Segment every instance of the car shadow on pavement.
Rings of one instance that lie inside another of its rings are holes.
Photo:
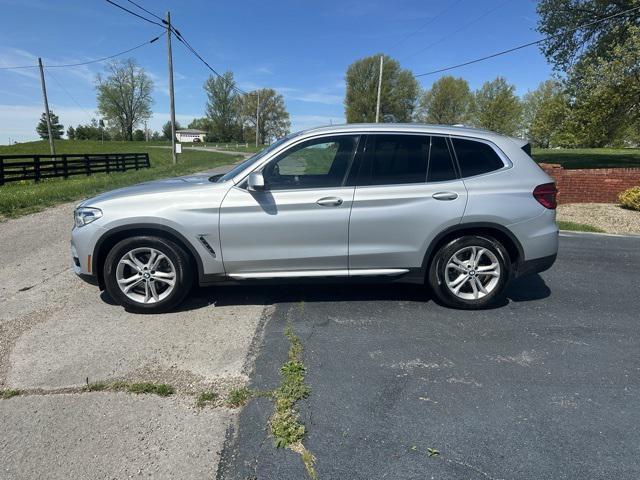
[[[428,303],[435,300],[429,289],[421,285],[388,283],[384,284],[372,283],[300,283],[294,284],[231,285],[195,288],[183,303],[173,310],[177,312],[195,310],[212,306],[268,305],[279,303],[314,302],[324,302],[403,301]],[[549,297],[551,292],[541,275],[535,274],[513,280],[502,299],[490,308],[500,308],[511,302],[521,302],[539,300]],[[104,302],[112,305],[116,305],[107,292],[103,290],[101,297]]]

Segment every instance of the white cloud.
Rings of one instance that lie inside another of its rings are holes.
[[[38,69],[34,67],[37,65],[37,57],[26,50],[8,47],[0,47],[0,67],[28,66],[33,64],[34,68],[25,68],[6,70],[2,73],[7,74],[14,74],[38,80],[39,76]]]
[[[285,94],[285,98],[290,100],[294,100],[311,103],[317,103],[329,105],[341,105],[343,102],[343,97],[339,95],[323,93],[321,92],[300,92],[302,93]]]
[[[44,109],[41,105],[0,105],[0,144],[6,144],[10,141],[27,141],[36,140],[39,138],[35,130],[37,124]],[[67,107],[54,104],[50,104],[50,109],[59,117],[60,121],[66,128],[70,125],[76,125],[90,121],[86,111],[76,107]],[[90,110],[87,110],[89,114],[94,113]]]

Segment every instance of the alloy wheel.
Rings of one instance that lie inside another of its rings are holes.
[[[176,270],[171,260],[159,250],[147,247],[132,249],[121,257],[117,265],[116,272],[116,281],[121,291],[131,300],[140,303],[148,304],[160,302],[169,296],[175,288],[176,280]]]
[[[499,282],[501,273],[500,263],[496,255],[490,250],[484,247],[476,246],[467,246],[455,252],[446,263],[445,272],[445,283],[453,295],[464,300],[478,300],[490,294],[495,289]]]

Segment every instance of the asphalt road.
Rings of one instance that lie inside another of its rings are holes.
[[[308,433],[304,444],[317,458],[316,468],[319,479],[640,479],[640,296],[638,290],[640,263],[640,238],[563,234],[558,261],[550,271],[516,281],[508,291],[508,303],[486,311],[455,311],[436,305],[421,288],[402,286],[297,286],[263,291],[277,307],[267,323],[251,381],[253,389],[271,389],[279,383],[278,368],[286,359],[288,344],[282,332],[290,319],[304,346],[310,397],[298,404]],[[241,413],[238,428],[230,434],[223,453],[219,479],[305,479],[301,458],[290,450],[274,449],[266,425],[273,408],[269,399],[254,399]],[[440,455],[428,456],[427,448],[436,449]]]

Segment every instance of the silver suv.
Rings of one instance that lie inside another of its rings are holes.
[[[558,250],[558,230],[555,221],[556,189],[550,178],[531,160],[528,142],[477,129],[413,124],[351,124],[310,130],[286,136],[221,176],[186,177],[150,182],[102,194],[81,203],[76,210],[71,246],[75,273],[107,290],[111,297],[133,312],[156,312],[169,310],[185,298],[193,284],[212,285],[271,280],[298,282],[302,277],[357,280],[369,276],[381,281],[428,283],[440,303],[457,308],[482,308],[496,301],[513,277],[550,268]]]

